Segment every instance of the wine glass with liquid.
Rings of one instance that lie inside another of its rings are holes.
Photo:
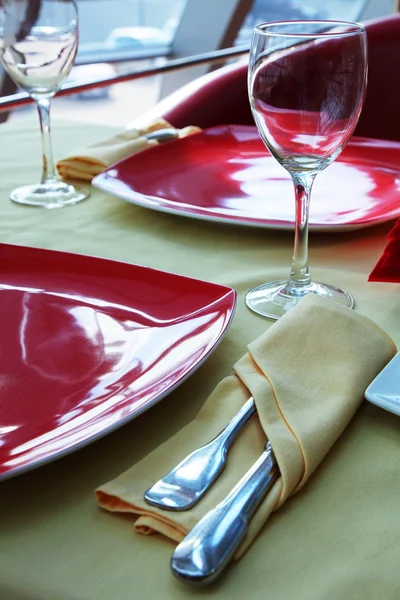
[[[255,27],[251,43],[248,76],[249,101],[260,136],[270,152],[292,177],[295,193],[295,237],[291,271],[287,281],[274,281],[261,284],[247,293],[245,302],[249,308],[265,317],[277,319],[293,307],[305,295],[311,293],[331,298],[344,305],[352,308],[355,302],[348,292],[334,286],[311,280],[308,264],[308,220],[311,189],[316,175],[331,164],[339,155],[352,135],[360,115],[365,94],[367,77],[367,44],[365,27],[361,24],[337,21],[291,21],[259,24]],[[340,195],[340,180],[336,191]]]
[[[1,61],[6,71],[18,86],[24,90],[35,100],[39,114],[42,143],[43,169],[40,183],[23,186],[13,190],[10,195],[11,200],[17,203],[48,208],[57,208],[75,204],[87,198],[91,194],[86,187],[75,186],[60,180],[56,171],[51,141],[50,108],[51,99],[60,88],[63,81],[68,75],[73,65],[78,45],[78,14],[75,0],[0,0],[0,35]]]

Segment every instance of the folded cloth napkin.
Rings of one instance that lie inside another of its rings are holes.
[[[385,282],[400,283],[400,218],[396,221],[395,225],[388,234],[388,242],[383,254],[380,258],[369,276],[368,281],[379,282]]]
[[[133,529],[142,534],[160,533],[179,542],[205,513],[221,501],[261,454],[268,438],[271,442],[281,474],[251,520],[248,533],[237,553],[236,559],[248,548],[272,512],[303,486],[349,422],[363,399],[365,388],[394,355],[397,350],[392,339],[371,320],[330,300],[309,295],[247,347],[249,352],[234,366],[235,374],[224,379],[215,389],[195,419],[175,435],[127,471],[95,491],[99,506],[112,511],[133,513],[138,516]],[[143,493],[189,453],[216,436],[251,394],[255,400],[257,412],[244,427],[230,450],[226,467],[216,482],[195,507],[185,512],[164,511],[148,505],[143,499]]]
[[[164,119],[160,119],[143,129],[128,129],[98,142],[93,143],[83,148],[77,149],[70,155],[57,162],[57,169],[62,179],[82,180],[89,182],[97,175],[114,163],[130,155],[158,144],[156,140],[149,140],[144,137],[147,134],[162,129],[166,128],[176,129]],[[182,129],[177,130],[179,137],[185,137],[194,133],[201,131],[197,126],[189,126]]]

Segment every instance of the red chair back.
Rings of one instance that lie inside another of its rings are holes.
[[[366,23],[367,27],[369,61],[369,73],[366,97],[359,122],[354,134],[366,137],[400,141],[400,15],[397,14]]]
[[[190,125],[197,125],[203,128],[224,124],[254,124],[249,104],[247,88],[247,61],[245,60],[219,69],[197,79],[179,90],[164,100],[135,123],[139,125],[162,116],[178,128]],[[400,15],[396,14],[365,23],[367,28],[369,55],[369,78],[366,97],[360,120],[354,135],[400,141]]]

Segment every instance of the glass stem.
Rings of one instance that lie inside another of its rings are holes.
[[[51,138],[50,115],[50,98],[42,98],[36,100],[39,116],[41,132],[42,147],[43,167],[41,182],[42,184],[53,181],[58,181],[58,178],[53,157],[53,154]]]
[[[308,266],[308,225],[310,196],[313,183],[315,178],[315,174],[308,173],[299,175],[299,174],[292,175],[295,191],[295,232],[294,249],[290,276],[288,284],[290,288],[303,288],[311,284],[311,279]]]

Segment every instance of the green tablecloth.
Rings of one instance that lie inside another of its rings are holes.
[[[38,122],[23,119],[0,126],[0,242],[72,251],[136,263],[232,286],[239,292],[235,319],[222,343],[204,365],[173,393],[140,417],[97,442],[58,461],[0,484],[0,598],[6,600],[67,600],[178,599],[204,596],[221,599],[317,600],[400,599],[400,511],[400,419],[366,403],[305,488],[276,513],[243,559],[215,586],[202,591],[183,586],[170,575],[169,564],[173,543],[155,536],[145,538],[132,533],[131,518],[112,515],[97,508],[93,492],[96,487],[123,471],[192,419],[218,381],[230,373],[232,365],[245,353],[247,343],[260,335],[271,323],[249,312],[244,305],[244,294],[250,287],[270,278],[287,276],[293,244],[292,233],[218,224],[148,211],[94,190],[91,199],[74,207],[51,211],[13,205],[8,198],[9,191],[19,184],[35,182],[40,174],[40,154]],[[356,309],[377,321],[400,346],[400,287],[392,284],[368,284],[367,276],[384,248],[391,222],[380,226],[349,233],[311,233],[310,238],[310,264],[314,278],[347,288],[355,297]],[[110,132],[110,128],[62,122],[54,124],[54,145],[57,158],[86,142],[102,138]]]

